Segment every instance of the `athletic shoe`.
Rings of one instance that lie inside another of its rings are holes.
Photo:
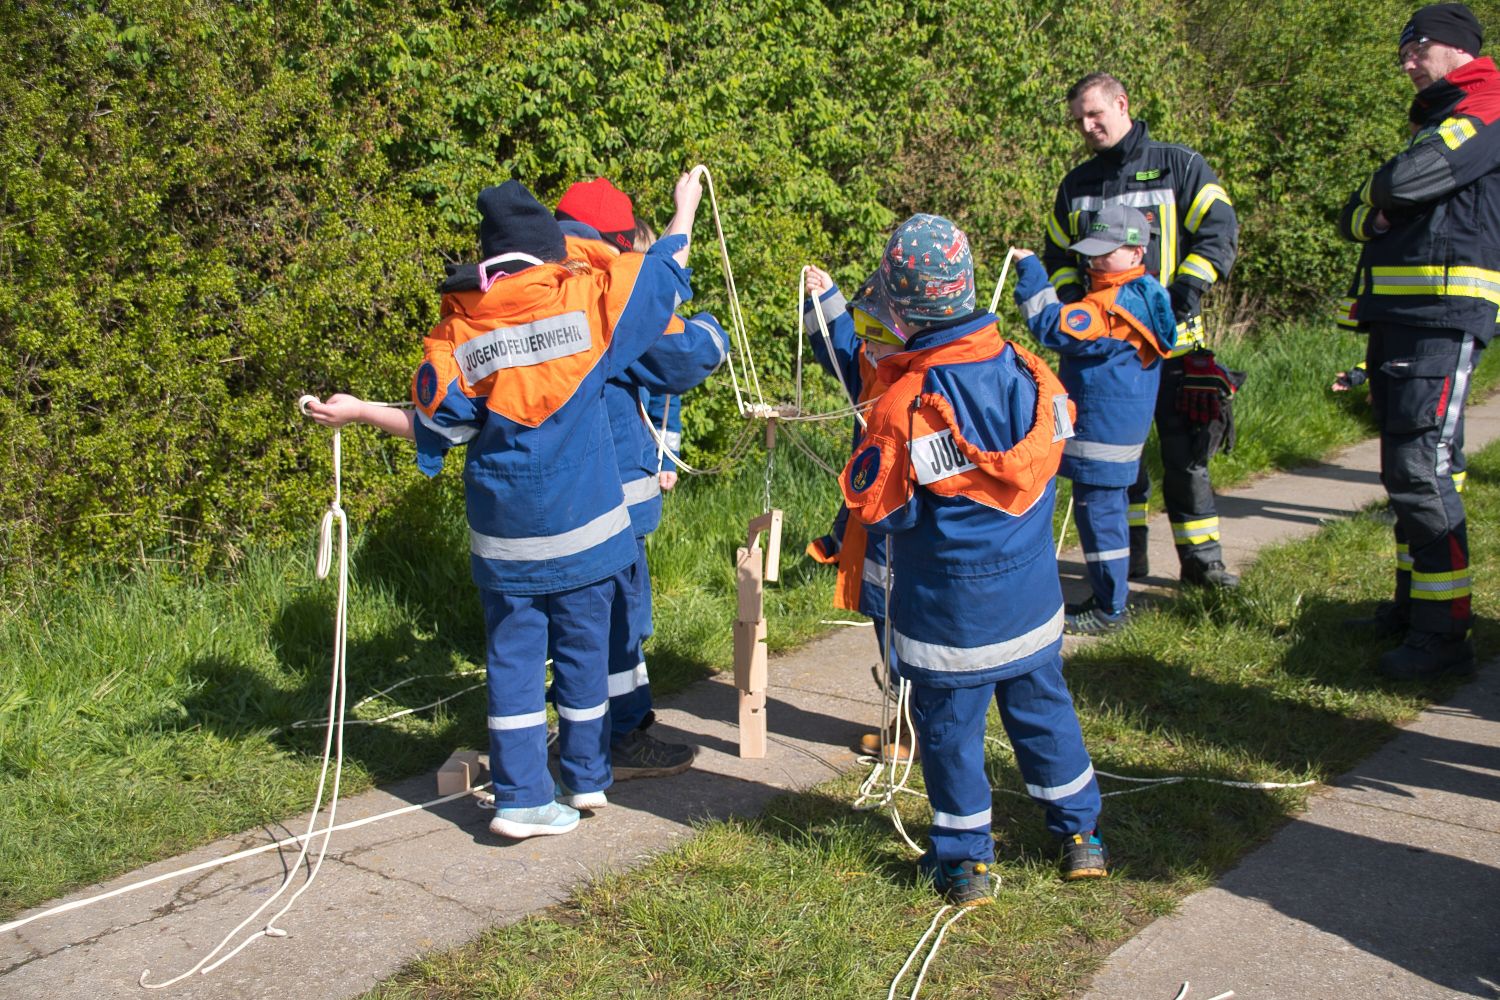
[[[1095,832],[1086,836],[1079,833],[1064,841],[1062,851],[1062,871],[1064,879],[1068,881],[1106,877],[1109,872],[1109,851]]]
[[[1473,646],[1467,635],[1442,634],[1416,630],[1408,632],[1402,645],[1382,655],[1379,659],[1377,669],[1385,677],[1398,680],[1411,680],[1432,678],[1448,674],[1467,676],[1475,672],[1475,660]]]
[[[1143,579],[1149,576],[1149,553],[1147,527],[1133,527],[1129,529],[1130,552],[1127,576],[1129,580]]]
[[[1241,581],[1238,576],[1228,571],[1223,561],[1215,561],[1204,564],[1194,561],[1186,561],[1181,566],[1181,582],[1187,585],[1209,587],[1224,589],[1236,589]]]
[[[613,743],[611,750],[611,763],[615,780],[667,776],[678,774],[691,767],[696,752],[694,747],[684,744],[665,743],[652,736],[643,728],[637,728]]]
[[[1409,606],[1392,601],[1379,601],[1369,616],[1350,618],[1344,620],[1343,624],[1348,627],[1370,632],[1381,638],[1400,638],[1409,630]]]
[[[568,833],[575,829],[580,819],[579,813],[570,806],[555,801],[542,806],[526,808],[499,808],[488,826],[491,832],[510,839],[520,840],[536,836],[559,835]]]
[[[964,907],[991,903],[993,899],[988,863],[982,861],[966,860],[959,862],[937,862],[925,854],[918,862],[919,872],[931,880],[937,892],[953,905]]]
[[[1128,622],[1128,608],[1112,615],[1099,608],[1096,599],[1092,598],[1077,607],[1072,613],[1065,608],[1064,632],[1071,635],[1090,636],[1098,636],[1117,631],[1123,628]]]
[[[597,810],[605,807],[609,804],[604,790],[574,793],[559,781],[554,788],[557,801],[576,810]]]

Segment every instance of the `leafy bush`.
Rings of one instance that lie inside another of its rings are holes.
[[[376,398],[402,398],[422,332],[435,317],[442,258],[471,256],[477,189],[515,175],[548,201],[573,181],[604,173],[636,195],[642,216],[664,222],[675,174],[699,160],[714,168],[739,288],[769,394],[791,392],[793,283],[800,264],[821,260],[846,284],[864,277],[893,223],[917,208],[951,214],[972,232],[986,281],[1009,243],[1038,246],[1053,185],[1082,152],[1066,126],[1061,94],[1082,73],[1107,66],[1129,84],[1135,110],[1158,134],[1198,146],[1226,180],[1244,220],[1243,254],[1230,293],[1259,312],[1308,310],[1339,290],[1354,259],[1334,238],[1329,220],[1359,175],[1400,144],[1406,87],[1390,60],[1409,5],[1362,0],[1338,9],[1296,3],[1123,0],[1111,6],[1052,1],[739,0],[707,6],[668,0],[389,3],[124,1],[0,7],[10,55],[0,73],[0,409],[10,474],[0,481],[1,573],[165,557],[200,569],[233,556],[248,539],[275,542],[311,521],[330,493],[326,439],[293,412],[297,395],[345,388]],[[346,504],[355,518],[451,502],[457,479],[423,484],[398,444],[367,444],[346,470]],[[723,386],[698,394],[686,415],[691,439],[710,452],[724,447],[740,424]],[[700,302],[724,313],[723,285],[704,218],[695,259]]]

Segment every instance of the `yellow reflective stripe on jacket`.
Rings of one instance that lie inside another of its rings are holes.
[[[1129,527],[1145,527],[1148,523],[1148,503],[1129,503],[1127,519]]]
[[[1077,239],[1079,232],[1079,222],[1081,210],[1074,210],[1069,213],[1068,220],[1068,236],[1073,240]]]
[[[1190,253],[1182,262],[1179,269],[1180,273],[1195,277],[1209,284],[1216,282],[1218,278],[1218,273],[1213,264],[1204,257],[1195,253]]]
[[[1070,283],[1081,283],[1081,272],[1075,267],[1062,267],[1053,272],[1048,278],[1055,289]]]
[[[1171,522],[1174,538],[1174,542],[1178,545],[1189,544],[1198,544],[1203,542],[1220,540],[1219,518],[1215,516],[1210,518],[1195,521],[1181,522]]]
[[[1373,174],[1364,184],[1361,188],[1359,194],[1359,199],[1362,204],[1368,206],[1373,207],[1372,192]]]
[[[1188,231],[1196,233],[1204,218],[1215,202],[1220,201],[1232,206],[1229,196],[1222,186],[1210,183],[1204,186],[1193,200],[1188,210],[1184,225]]]
[[[1347,297],[1340,300],[1335,317],[1335,321],[1339,326],[1352,329],[1359,326],[1358,320],[1354,318],[1357,298]]]
[[[1170,285],[1176,274],[1178,261],[1177,205],[1175,201],[1159,206],[1160,222],[1160,249],[1158,273],[1159,279],[1164,286]]]
[[[1424,573],[1413,571],[1411,583],[1411,595],[1413,599],[1446,601],[1464,597],[1471,596],[1471,581],[1468,569],[1435,573]]]
[[[1356,207],[1351,216],[1350,227],[1355,239],[1360,242],[1367,242],[1371,237],[1367,225],[1372,208],[1366,204]]]
[[[1460,493],[1464,492],[1467,475],[1466,469],[1452,473],[1452,479],[1455,492]]]
[[[1396,547],[1396,564],[1398,572],[1410,572],[1413,565],[1413,559],[1409,553],[1409,546],[1405,543],[1398,543]]]
[[[1500,306],[1500,271],[1470,266],[1415,265],[1411,266],[1379,266],[1371,268],[1372,293],[1378,295],[1411,295],[1460,296],[1484,299]]]
[[[1047,237],[1057,247],[1066,250],[1069,245],[1069,241],[1055,215],[1049,213],[1047,217]]]
[[[1478,134],[1476,128],[1469,119],[1464,117],[1453,117],[1445,120],[1438,128],[1436,133],[1451,150],[1457,150],[1462,143]]]

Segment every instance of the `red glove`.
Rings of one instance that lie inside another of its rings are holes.
[[[1177,408],[1191,422],[1205,424],[1218,420],[1223,414],[1223,402],[1233,396],[1236,388],[1225,369],[1218,364],[1212,351],[1205,348],[1197,348],[1183,357],[1183,377],[1177,399]]]

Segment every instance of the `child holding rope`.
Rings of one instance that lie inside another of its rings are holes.
[[[607,649],[613,577],[633,564],[637,547],[615,462],[603,392],[607,378],[621,374],[658,340],[680,302],[692,297],[686,266],[689,234],[703,190],[697,174],[683,174],[676,186],[677,213],[664,239],[644,255],[619,256],[603,269],[568,261],[564,237],[552,215],[514,179],[479,193],[481,264],[451,266],[443,286],[442,317],[424,341],[424,359],[412,380],[416,417],[340,394],[306,406],[313,419],[330,428],[358,421],[416,441],[418,468],[435,476],[449,448],[466,445],[465,480],[472,573],[481,595],[487,625],[488,722],[496,811],[490,830],[509,839],[568,833],[580,816],[558,793],[583,805],[600,804],[610,783]],[[556,788],[546,766],[545,661],[550,652],[553,660],[563,789]]]
[[[918,865],[952,903],[973,904],[990,899],[991,791],[984,768],[986,712],[995,700],[1029,794],[1045,807],[1048,830],[1063,842],[1063,873],[1068,880],[1106,876],[1109,857],[1096,831],[1101,796],[1061,669],[1063,611],[1051,527],[1062,442],[1072,435],[1073,409],[1062,386],[1044,361],[1000,337],[994,315],[976,308],[974,269],[967,238],[948,219],[918,214],[901,225],[889,240],[878,268],[851,303],[856,328],[867,338],[894,348],[878,361],[878,377],[889,386],[869,412],[865,437],[839,478],[851,517],[888,538],[892,595],[890,622],[894,667],[912,686],[911,704],[933,816],[929,848]]]
[[[681,394],[701,384],[726,358],[728,338],[716,318],[704,311],[687,320],[672,316],[662,337],[642,356],[606,382],[605,397],[617,466],[629,509],[636,543],[636,560],[615,576],[608,653],[611,767],[615,780],[673,775],[690,768],[696,752],[691,745],[660,741],[648,731],[655,720],[643,645],[653,632],[651,583],[644,541],[661,524],[662,502],[654,442],[643,422],[643,405],[650,393]],[[606,178],[573,184],[560,200],[555,214],[566,236],[569,257],[605,269],[623,253],[647,253],[656,240],[649,227],[635,220],[633,201]]]
[[[1116,203],[1100,210],[1085,237],[1068,248],[1089,261],[1087,294],[1077,303],[1062,305],[1040,261],[1029,251],[1021,251],[1014,298],[1033,335],[1046,347],[1060,352],[1059,376],[1077,410],[1077,432],[1064,446],[1060,472],[1073,481],[1073,503],[1092,595],[1086,602],[1066,609],[1065,632],[1092,636],[1119,629],[1126,623],[1130,553],[1127,491],[1136,482],[1140,457],[1152,423],[1163,360],[1175,346],[1177,325],[1166,289],[1143,267],[1151,230],[1138,209]]]

